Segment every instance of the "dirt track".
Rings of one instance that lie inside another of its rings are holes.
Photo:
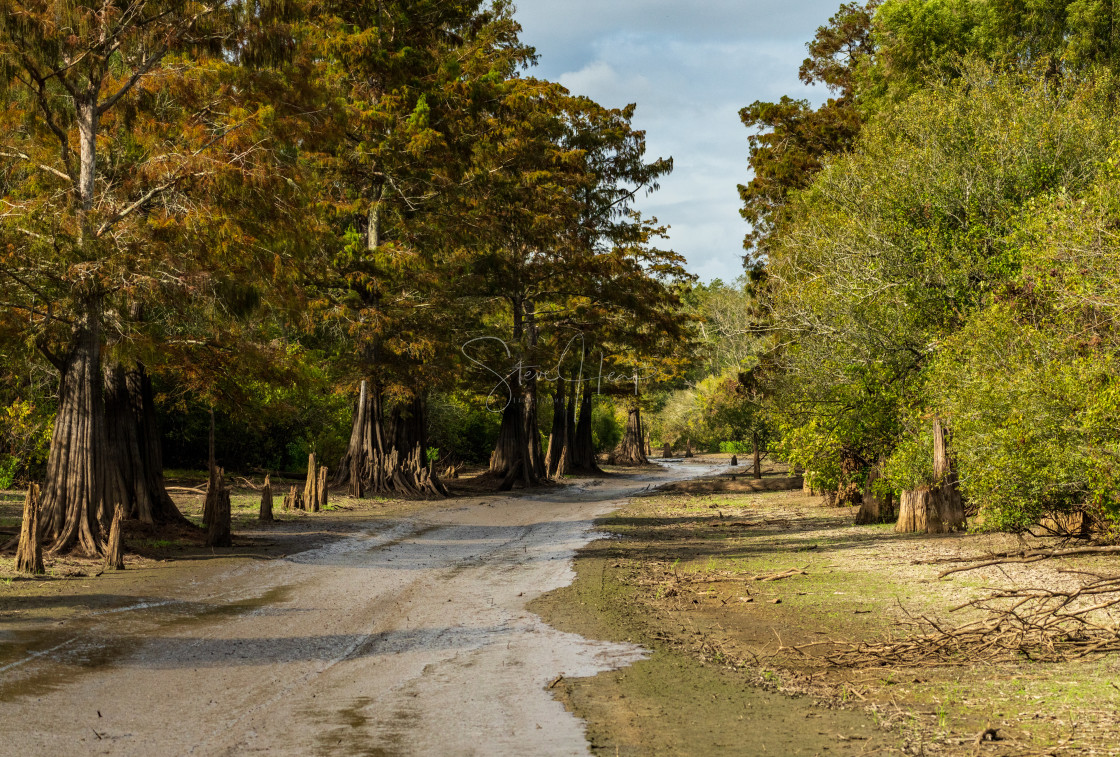
[[[554,630],[524,608],[533,598],[572,581],[572,552],[592,539],[593,519],[615,509],[623,498],[655,483],[700,474],[704,468],[689,467],[518,496],[481,498],[437,507],[280,560],[226,561],[217,569],[203,562],[167,569],[155,593],[127,603],[87,603],[104,609],[59,617],[46,610],[59,600],[25,607],[18,620],[0,625],[0,743],[6,753],[147,755],[160,754],[587,754],[583,724],[555,701],[546,687],[559,676],[587,676],[641,659],[645,652],[632,645],[591,641]],[[108,574],[84,586],[111,593],[113,576]]]

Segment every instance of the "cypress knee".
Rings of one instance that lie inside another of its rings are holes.
[[[106,570],[124,570],[122,530],[125,511],[124,505],[118,503],[115,507],[108,543],[105,552],[104,566]]]
[[[319,508],[319,500],[318,489],[319,481],[317,461],[314,452],[309,455],[307,474],[303,495],[304,508],[311,512],[318,512]]]
[[[207,546],[214,547],[232,547],[231,524],[232,516],[231,512],[230,489],[225,486],[223,469],[218,469],[216,479],[217,486],[214,501],[213,517],[207,531]]]
[[[328,470],[327,466],[322,466],[319,471],[319,476],[317,489],[318,497],[318,503],[315,509],[318,510],[327,508],[328,502]]]
[[[18,572],[38,575],[45,573],[39,533],[40,490],[38,484],[31,484],[26,496],[25,504],[16,560],[16,568]]]
[[[266,475],[262,491],[259,514],[259,520],[262,522],[273,522],[273,508],[270,475]]]

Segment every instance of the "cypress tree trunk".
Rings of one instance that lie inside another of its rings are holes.
[[[582,389],[579,417],[576,427],[575,435],[572,441],[571,468],[573,472],[602,475],[603,471],[598,466],[595,455],[592,428],[593,396],[591,386],[587,383]]]
[[[394,408],[392,421],[387,428],[384,422],[381,397],[375,386],[363,380],[355,412],[348,452],[340,459],[335,485],[348,485],[349,496],[360,497],[375,494],[394,494],[407,497],[446,497],[450,494],[427,464],[426,404],[422,395],[415,396],[405,410]]]
[[[957,531],[966,529],[966,520],[957,476],[949,449],[949,433],[939,418],[934,418],[934,470],[935,478],[938,482],[937,491],[939,498],[939,510],[940,520],[945,531]]]
[[[45,573],[39,531],[40,489],[38,485],[33,483],[29,488],[26,497],[16,559],[16,568],[17,572],[37,575]]]
[[[874,490],[875,483],[882,477],[883,460],[880,460],[868,473],[863,492],[861,507],[855,521],[856,525],[860,525],[889,522],[897,517],[893,496],[889,494],[885,497],[880,497]]]
[[[939,508],[939,498],[935,492],[929,488],[924,487],[919,489],[910,491],[904,491],[901,496],[899,516],[895,531],[899,533],[943,533],[944,529],[940,519]]]
[[[662,457],[666,459],[673,457],[673,452],[671,443],[667,442],[664,445],[663,450]]]
[[[762,479],[761,458],[761,447],[759,435],[757,431],[752,431],[752,445],[753,467],[753,474],[755,479]]]
[[[567,444],[565,394],[565,382],[562,377],[557,382],[553,398],[553,417],[546,458],[546,477],[555,478],[564,473],[558,471]]]
[[[520,481],[526,488],[540,483],[535,474],[535,468],[531,456],[530,442],[527,438],[530,415],[526,409],[527,403],[520,393],[520,387],[510,385],[515,391],[515,395],[503,410],[503,418],[495,448],[491,456],[490,467],[491,473],[513,482]]]
[[[966,520],[957,478],[948,446],[949,436],[940,419],[935,417],[933,426],[934,446],[934,471],[936,483],[933,487],[924,488],[911,492],[903,492],[896,531],[904,533],[909,532],[946,533],[966,529]]]
[[[146,524],[187,522],[166,491],[163,475],[161,444],[157,426],[150,379],[142,366],[129,371],[119,364],[108,367],[104,373],[108,445],[112,463],[118,472],[109,479],[108,501],[125,505],[126,517],[135,518]]]
[[[624,435],[616,455],[617,462],[622,465],[647,465],[648,461],[644,449],[644,431],[641,418],[640,408],[635,406],[629,409],[628,421]]]
[[[59,406],[52,437],[43,494],[40,527],[42,536],[49,544],[49,552],[56,553],[76,549],[90,556],[101,555],[103,535],[107,530],[109,514],[106,496],[110,475],[115,474],[110,465],[100,362],[100,302],[93,300],[88,302],[86,316],[75,332],[66,356],[54,362],[61,374]]]

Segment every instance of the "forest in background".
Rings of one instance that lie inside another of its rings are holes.
[[[750,177],[740,189],[748,230],[743,278],[699,285],[663,242],[666,228],[634,207],[672,168],[671,158],[649,158],[631,106],[613,110],[531,75],[535,52],[519,40],[514,7],[506,2],[212,3],[130,1],[92,7],[68,2],[0,3],[0,244],[0,485],[44,480],[41,532],[53,550],[101,551],[115,504],[146,524],[181,521],[163,486],[163,467],[200,469],[212,462],[240,472],[301,471],[312,453],[352,495],[443,496],[440,470],[480,464],[503,486],[530,485],[611,463],[642,464],[652,452],[723,451],[786,460],[834,504],[863,504],[865,520],[905,519],[918,530],[975,527],[1109,529],[1118,508],[1117,249],[1115,80],[1120,53],[1111,7],[1091,0],[892,0],[844,4],[810,42],[800,78],[831,93],[820,107],[790,97],[746,106]]]

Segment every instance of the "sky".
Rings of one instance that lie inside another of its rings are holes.
[[[806,54],[805,44],[839,7],[838,0],[515,0],[522,41],[536,47],[540,60],[532,75],[559,82],[572,91],[614,108],[637,102],[634,125],[647,132],[647,155],[675,158],[674,172],[660,182],[661,189],[638,205],[644,212],[671,226],[669,246],[687,257],[689,270],[706,282],[718,277],[731,282],[742,273],[742,240],[748,229],[741,217],[737,185],[748,181],[748,131],[739,121],[738,110],[756,100],[773,101],[786,94],[819,103],[828,96],[823,87],[806,87],[798,80],[797,71]]]

